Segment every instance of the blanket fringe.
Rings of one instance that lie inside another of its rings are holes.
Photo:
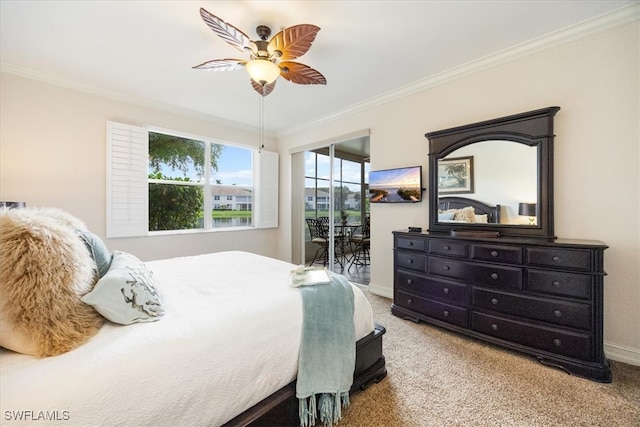
[[[310,397],[306,398],[299,398],[299,409],[300,427],[311,427],[315,425],[316,421],[316,400],[315,395],[311,395]]]
[[[319,418],[325,427],[332,427],[340,421],[342,417],[342,408],[346,408],[350,405],[349,392],[339,392],[335,393],[321,393],[316,404],[316,394],[306,398],[299,398],[299,414],[301,427],[313,427],[316,422],[317,414],[319,414]]]

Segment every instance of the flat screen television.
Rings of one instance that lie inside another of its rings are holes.
[[[369,171],[369,201],[372,203],[414,203],[422,201],[422,166],[407,167],[374,171]]]

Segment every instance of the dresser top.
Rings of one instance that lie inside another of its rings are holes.
[[[393,234],[420,237],[425,237],[443,239],[467,241],[472,241],[495,244],[504,244],[538,246],[543,246],[547,247],[554,246],[572,247],[570,246],[583,247],[590,247],[604,249],[608,247],[604,242],[598,240],[570,239],[561,238],[553,239],[525,237],[502,236],[498,237],[474,236],[454,236],[445,232],[430,232],[426,231],[420,232],[409,232],[408,229],[393,231]]]

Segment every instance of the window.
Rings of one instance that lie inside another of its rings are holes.
[[[149,231],[243,227],[252,226],[253,170],[252,165],[253,153],[251,149],[176,136],[164,133],[149,131]],[[217,201],[225,197],[227,204],[211,204],[209,200]],[[242,210],[235,200],[242,197]]]
[[[259,228],[277,227],[277,177],[278,157],[276,153],[219,142],[208,138],[180,135],[171,131],[149,131],[143,128],[108,121],[107,141],[108,145],[107,237],[141,236],[152,232],[186,230],[205,230],[254,227]]]

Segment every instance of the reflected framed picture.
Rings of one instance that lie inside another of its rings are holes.
[[[457,194],[474,193],[473,157],[474,156],[465,156],[467,157],[450,158],[446,158],[438,160],[438,194]]]

